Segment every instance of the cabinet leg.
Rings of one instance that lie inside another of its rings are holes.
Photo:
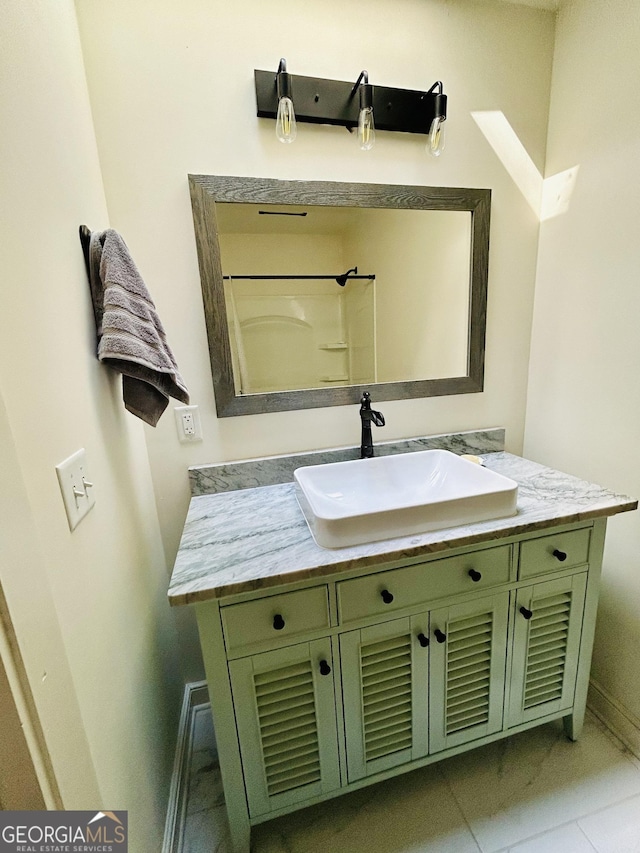
[[[585,712],[584,708],[581,710],[575,710],[570,714],[563,718],[563,724],[565,733],[568,738],[573,741],[577,741],[581,735],[584,721]]]
[[[251,827],[249,821],[234,819],[229,814],[229,825],[231,848],[232,853],[250,853],[250,839]]]

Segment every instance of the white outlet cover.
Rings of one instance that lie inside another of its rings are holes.
[[[202,431],[198,405],[191,405],[189,406],[180,406],[174,407],[177,431],[180,442],[185,443],[202,441]],[[184,415],[191,415],[193,433],[185,433],[184,422]]]
[[[70,528],[72,532],[78,524],[95,504],[95,498],[93,482],[87,473],[86,453],[83,447],[81,449],[55,467]]]

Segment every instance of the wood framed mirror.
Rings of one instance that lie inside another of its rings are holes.
[[[363,390],[369,390],[374,401],[479,392],[483,391],[491,190],[266,179],[190,174],[189,181],[217,414],[222,417],[359,403]]]

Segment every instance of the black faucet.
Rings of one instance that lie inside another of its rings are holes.
[[[371,423],[378,427],[385,425],[385,419],[381,412],[377,411],[371,409],[371,401],[369,392],[364,392],[361,399],[360,415],[362,427],[361,448],[361,459],[370,458],[374,457],[374,451],[372,439]]]

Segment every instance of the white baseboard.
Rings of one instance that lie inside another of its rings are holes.
[[[209,698],[206,681],[186,683],[179,722],[175,756],[168,802],[162,853],[180,853],[187,801],[188,768],[192,747],[194,708],[208,702]]]
[[[597,682],[591,679],[589,688],[587,704],[589,708],[622,742],[636,757],[640,760],[640,720],[614,698]]]

